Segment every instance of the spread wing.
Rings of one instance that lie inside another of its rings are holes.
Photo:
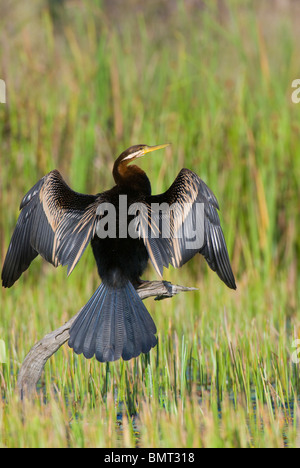
[[[147,208],[140,224],[140,235],[143,239],[150,258],[157,272],[162,275],[163,268],[170,264],[177,268],[183,265],[197,253],[202,254],[212,270],[216,272],[221,279],[229,288],[236,289],[234,276],[231,267],[226,244],[217,210],[219,209],[217,200],[213,193],[201,179],[193,172],[187,169],[182,169],[173,183],[165,193],[148,197],[147,202]]]
[[[70,189],[57,170],[53,170],[34,185],[24,197],[20,206],[21,211],[5,259],[2,272],[2,283],[4,287],[11,287],[14,283],[29,266],[35,257],[39,254],[54,266],[63,265],[68,265],[68,275],[73,270],[95,232],[96,211],[100,200],[100,196],[86,195],[80,194]]]

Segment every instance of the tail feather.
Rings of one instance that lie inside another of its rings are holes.
[[[90,358],[95,355],[97,360],[101,362],[114,361],[121,357],[126,360],[136,357],[141,353],[146,353],[157,344],[156,333],[156,327],[149,313],[131,283],[127,282],[123,287],[117,288],[112,288],[102,283],[88,302],[83,308],[71,328],[70,333],[69,345],[78,354],[83,353],[86,358]]]
[[[96,312],[99,307],[99,303],[103,297],[105,291],[104,289],[102,284],[84,307],[77,318],[71,328],[72,332],[72,340],[69,341],[69,345],[75,349],[78,355],[84,352],[84,346],[87,347],[93,338],[93,332],[96,328],[99,320],[99,316]],[[85,356],[90,359],[93,355],[93,354],[90,356]],[[86,350],[85,355],[88,354]]]

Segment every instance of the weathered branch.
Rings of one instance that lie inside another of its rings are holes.
[[[18,386],[22,399],[25,394],[27,396],[35,392],[37,384],[40,378],[45,365],[47,361],[69,338],[69,331],[72,324],[81,311],[80,311],[61,327],[44,336],[39,342],[34,345],[25,358],[18,375]],[[180,292],[185,291],[195,290],[195,288],[186,287],[172,284],[166,281],[149,281],[141,284],[137,289],[138,294],[142,300],[155,296],[155,300],[159,300],[174,296]]]

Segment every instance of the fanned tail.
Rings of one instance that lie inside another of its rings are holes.
[[[132,284],[128,281],[125,285],[119,288],[112,288],[102,283],[88,302],[83,308],[71,327],[70,332],[69,346],[74,349],[75,353],[79,354],[83,353],[86,358],[92,358],[95,354],[96,359],[101,362],[113,361],[117,360],[121,357],[126,360],[136,357],[140,354],[149,352],[157,343],[156,335],[156,327],[149,313],[137,293]]]

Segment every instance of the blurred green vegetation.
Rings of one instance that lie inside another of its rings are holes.
[[[199,287],[199,291],[158,303],[148,299],[146,304],[157,324],[159,344],[150,354],[132,361],[104,365],[74,355],[66,345],[47,364],[41,382],[40,397],[23,405],[18,401],[16,387],[17,372],[26,354],[36,341],[71,317],[89,299],[99,282],[90,249],[68,279],[64,268],[55,270],[39,258],[10,290],[1,289],[0,337],[6,344],[7,363],[0,364],[0,447],[70,446],[141,447],[256,447],[299,446],[299,365],[292,362],[293,341],[300,337],[299,307],[300,207],[300,106],[291,102],[292,81],[299,76],[299,29],[296,21],[300,8],[296,2],[202,1],[198,0],[134,1],[21,1],[2,1],[0,20],[0,78],[6,80],[7,104],[0,104],[0,256],[2,264],[18,214],[20,199],[33,184],[49,171],[57,167],[74,190],[93,194],[112,187],[111,169],[115,158],[129,145],[173,143],[165,152],[140,160],[152,183],[153,194],[165,190],[184,166],[196,171],[212,189],[220,202],[221,219],[238,287],[237,293],[227,289],[199,256],[181,269],[165,271],[165,280]],[[155,279],[155,272],[150,266],[145,277]]]

